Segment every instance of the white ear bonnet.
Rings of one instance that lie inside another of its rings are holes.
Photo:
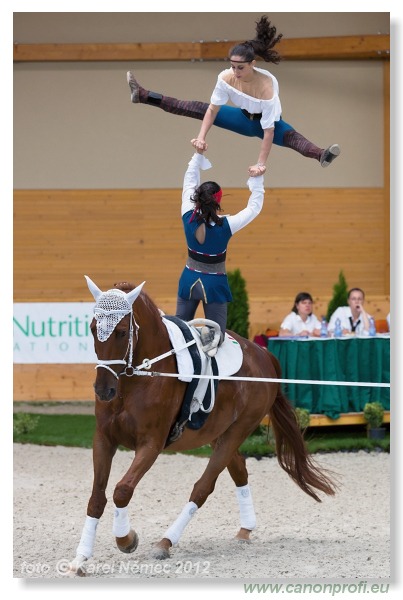
[[[103,342],[107,340],[110,336],[119,322],[122,320],[125,315],[130,314],[132,310],[132,306],[129,302],[125,293],[117,289],[113,289],[103,292],[97,299],[94,309],[94,313],[96,321],[97,335],[99,341]]]
[[[96,301],[94,309],[94,315],[96,320],[97,334],[99,341],[103,342],[107,340],[110,336],[119,322],[123,319],[124,316],[132,312],[132,306],[134,301],[138,297],[145,282],[144,282],[128,293],[126,293],[116,288],[103,292],[93,283],[89,277],[85,276],[88,286]]]

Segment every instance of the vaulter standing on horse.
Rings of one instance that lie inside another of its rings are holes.
[[[247,206],[235,215],[219,217],[218,213],[222,211],[221,205],[222,189],[216,182],[208,181],[200,184],[200,170],[206,170],[212,167],[210,162],[203,154],[203,150],[198,149],[191,159],[184,177],[181,212],[188,249],[188,256],[186,264],[179,281],[176,316],[187,321],[193,319],[200,301],[203,303],[205,317],[218,323],[221,329],[221,343],[224,338],[227,319],[227,303],[233,301],[226,272],[226,256],[228,243],[233,235],[256,218],[262,209],[264,197],[264,186],[263,175],[248,178],[247,184],[251,193]],[[201,339],[203,346],[209,345],[214,336],[213,330],[203,326],[201,333]]]
[[[340,153],[339,144],[333,144],[325,149],[318,146],[304,137],[281,117],[281,106],[278,81],[274,75],[266,70],[256,67],[256,57],[262,58],[265,62],[277,64],[282,58],[274,48],[282,37],[266,16],[262,16],[256,24],[256,33],[255,38],[236,45],[231,49],[228,56],[231,66],[220,73],[209,104],[204,102],[180,100],[147,90],[140,86],[131,72],[126,73],[131,92],[131,102],[156,106],[169,113],[203,120],[199,135],[190,142],[197,149],[207,150],[206,135],[213,125],[250,137],[258,137],[262,139],[257,163],[248,169],[251,176],[264,174],[266,170],[266,163],[273,144],[290,148],[304,156],[318,161],[322,167],[327,167]],[[234,105],[228,107],[229,100]]]

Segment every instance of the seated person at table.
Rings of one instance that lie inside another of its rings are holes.
[[[365,301],[365,295],[363,290],[359,288],[351,288],[348,293],[348,306],[338,307],[331,316],[329,323],[328,329],[330,333],[334,331],[336,319],[340,319],[342,331],[343,335],[348,335],[354,333],[358,335],[368,335],[369,331],[369,320],[371,317],[365,310],[363,306]]]
[[[310,294],[306,292],[301,292],[296,296],[292,310],[285,318],[281,325],[279,336],[320,336],[320,323],[316,316],[312,313],[313,305],[313,300]]]

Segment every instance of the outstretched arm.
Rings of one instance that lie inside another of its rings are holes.
[[[191,140],[191,144],[196,148],[204,151],[208,149],[208,146],[205,140],[208,132],[211,128],[220,109],[220,106],[210,104],[207,110],[203,119],[200,131],[197,138]]]
[[[272,147],[274,135],[274,128],[264,129],[264,136],[262,141],[259,155],[258,160],[256,165],[252,166],[248,169],[250,176],[254,177],[265,174],[266,168],[266,162],[270,153]]]
[[[244,209],[233,216],[228,216],[227,218],[232,234],[234,234],[255,219],[262,210],[265,190],[264,189],[264,179],[262,175],[258,177],[250,177],[247,183],[251,192],[247,206]]]
[[[189,162],[184,178],[182,197],[181,214],[182,216],[187,212],[194,209],[195,205],[191,200],[192,195],[200,184],[200,170],[207,170],[212,166],[209,160],[203,155],[203,151],[197,150]]]

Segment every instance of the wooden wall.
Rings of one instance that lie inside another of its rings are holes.
[[[180,217],[180,189],[152,190],[16,190],[14,199],[14,302],[55,301],[90,301],[84,278],[86,273],[103,289],[120,280],[129,280],[138,283],[146,279],[146,290],[157,303],[164,299],[176,297],[177,281],[186,259],[186,248]],[[227,270],[239,268],[246,280],[250,299],[280,297],[292,300],[298,291],[307,290],[315,296],[329,296],[342,268],[349,284],[361,286],[369,296],[388,294],[385,282],[385,271],[389,270],[388,223],[385,210],[383,189],[316,189],[267,189],[263,211],[256,220],[230,240]],[[223,212],[234,213],[247,205],[248,191],[241,189],[224,189]]]

